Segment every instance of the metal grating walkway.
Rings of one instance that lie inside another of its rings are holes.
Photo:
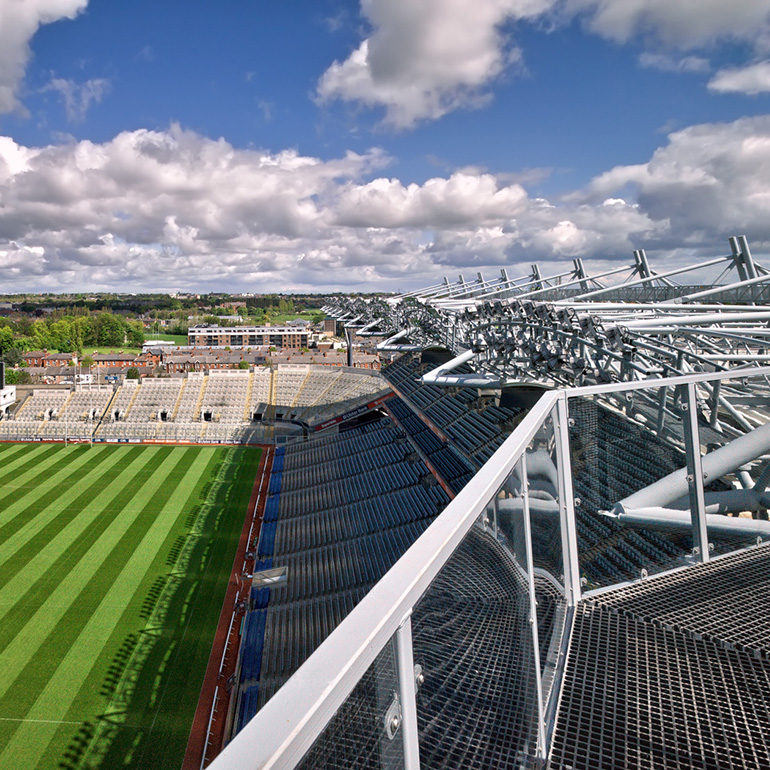
[[[770,767],[770,627],[767,610],[770,594],[770,547],[755,549],[583,601],[577,610],[548,770],[730,769]]]

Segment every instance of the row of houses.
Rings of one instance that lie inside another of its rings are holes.
[[[35,382],[47,384],[65,384],[113,381],[124,378],[129,369],[136,368],[140,377],[184,374],[190,372],[207,372],[211,370],[249,368],[255,366],[274,365],[287,363],[343,366],[347,364],[346,351],[330,349],[326,350],[300,351],[290,348],[276,350],[266,347],[231,349],[215,348],[158,346],[146,348],[138,355],[124,353],[104,354],[95,353],[90,355],[94,365],[88,369],[84,368],[74,354],[49,353],[45,350],[31,351],[21,354],[26,370]],[[378,355],[355,351],[353,355],[353,365],[360,368],[379,369]]]

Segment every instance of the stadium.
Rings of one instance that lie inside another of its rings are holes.
[[[228,592],[199,698],[183,761],[184,768],[560,768],[752,768],[770,765],[770,643],[763,611],[770,588],[770,379],[770,271],[754,261],[745,237],[730,238],[730,253],[707,263],[655,271],[641,250],[629,265],[591,275],[578,259],[570,271],[549,276],[537,266],[521,276],[443,282],[393,298],[331,298],[324,311],[343,325],[350,345],[368,340],[387,362],[380,373],[306,366],[204,374],[96,390],[34,391],[0,421],[8,480],[35,473],[21,452],[34,443],[50,451],[50,478],[58,472],[53,449],[103,453],[105,465],[132,462],[168,468],[169,477],[206,478],[190,510],[237,486],[249,503],[245,524],[234,511],[221,561]],[[123,740],[122,763],[132,766],[131,744],[102,717],[67,758],[70,768],[109,766]],[[180,554],[192,541],[170,522],[163,542],[178,540]],[[167,510],[177,510],[172,486],[155,474],[149,482],[168,495]],[[150,450],[197,452],[187,459],[140,457]],[[137,728],[134,752],[148,758],[148,737]],[[138,578],[134,602],[156,575]],[[220,610],[214,596],[199,622]],[[127,475],[110,489],[129,488]]]

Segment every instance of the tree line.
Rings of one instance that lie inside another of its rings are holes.
[[[67,353],[82,353],[84,348],[95,347],[141,347],[144,341],[144,329],[141,321],[122,317],[106,312],[86,315],[65,315],[43,319],[22,318],[16,321],[0,318],[0,355],[8,361],[8,353],[13,350],[21,352],[42,349]]]

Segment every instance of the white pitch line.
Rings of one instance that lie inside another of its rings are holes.
[[[0,721],[5,722],[27,722],[34,723],[57,724],[63,724],[80,725],[84,723],[81,721],[52,720],[19,718],[14,718],[0,717]]]

